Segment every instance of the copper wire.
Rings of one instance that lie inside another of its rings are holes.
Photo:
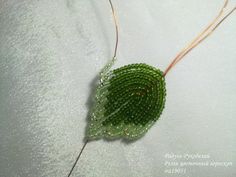
[[[211,35],[213,31],[215,31],[218,26],[231,14],[234,12],[236,7],[234,8],[227,14],[217,23],[216,23],[222,15],[224,11],[224,10],[227,6],[228,2],[228,0],[226,0],[223,7],[221,9],[219,13],[215,19],[197,36],[189,45],[179,52],[172,62],[171,63],[167,68],[164,73],[164,76],[168,73],[170,69],[174,67],[177,63],[193,49],[204,40]]]
[[[116,58],[117,51],[119,39],[119,38],[118,23],[115,10],[113,6],[113,4],[111,0],[109,0],[110,6],[111,6],[112,14],[115,26],[116,34],[116,40],[115,45],[113,58]]]
[[[118,25],[115,11],[111,0],[109,0],[110,5],[111,7],[113,19],[115,24],[116,34],[116,40],[115,45],[113,58],[116,58],[117,50],[118,46],[119,36]],[[72,173],[80,158],[85,148],[89,141],[87,139],[84,143],[84,144],[77,157],[70,171],[67,176],[68,177],[70,177]]]
[[[189,45],[180,51],[171,63],[167,68],[164,73],[164,76],[168,73],[171,68],[172,68],[187,54],[199,44],[209,36],[210,36],[215,29],[219,27],[222,22],[236,10],[236,7],[235,7],[227,14],[217,23],[216,23],[222,15],[228,3],[228,0],[225,0],[224,6],[221,9],[219,13],[215,19],[196,37]],[[109,0],[110,5],[112,10],[112,14],[115,26],[116,32],[116,38],[114,52],[113,58],[116,58],[117,51],[118,47],[119,37],[118,25],[117,20],[116,13],[111,0]],[[88,139],[84,144],[71,169],[67,177],[70,177],[76,165],[80,158],[80,157],[88,142]],[[212,30],[211,28],[212,26]]]

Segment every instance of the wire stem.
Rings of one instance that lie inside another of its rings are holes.
[[[111,0],[109,0],[110,6],[111,6],[112,14],[115,26],[116,34],[116,40],[115,45],[113,58],[116,58],[117,51],[119,39],[119,37],[118,24],[115,10],[113,6],[113,4]]]
[[[79,154],[76,159],[76,160],[73,165],[68,175],[67,176],[67,177],[71,177],[70,176],[72,173],[75,167],[79,160],[81,155],[82,155],[82,153],[86,146],[88,142],[88,140],[86,140]]]

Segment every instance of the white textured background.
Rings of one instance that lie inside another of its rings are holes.
[[[0,177],[65,177],[73,164],[76,157],[82,146],[86,123],[86,119],[90,103],[89,98],[97,74],[104,65],[112,56],[114,40],[114,28],[108,0],[0,0]],[[72,176],[77,177],[177,177],[181,176],[192,177],[236,177],[236,131],[236,92],[236,14],[234,13],[211,37],[192,52],[167,75],[167,98],[166,107],[160,119],[143,138],[133,144],[127,144],[119,141],[107,142],[103,140],[95,141],[87,146]],[[120,47],[118,53],[118,60],[115,67],[134,62],[145,62],[164,70],[176,53],[190,41],[218,12],[224,0],[114,0],[114,5],[117,10],[120,29]],[[166,153],[183,154],[210,154],[210,160],[233,162],[233,167],[188,167],[186,175],[170,174],[164,173],[165,167],[164,162],[168,159],[164,157]],[[236,1],[232,0],[228,7],[233,7]]]

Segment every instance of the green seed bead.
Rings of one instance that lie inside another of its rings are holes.
[[[101,82],[97,89],[95,104],[91,115],[89,127],[87,133],[87,137],[90,139],[95,139],[104,137],[109,138],[114,138],[137,139],[144,135],[153,124],[157,121],[161,114],[164,107],[166,93],[164,76],[162,71],[146,64],[130,64],[106,73],[101,80]]]

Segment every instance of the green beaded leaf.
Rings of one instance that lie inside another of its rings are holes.
[[[87,139],[96,139],[105,137],[111,139],[120,138],[131,139],[131,140],[139,138],[144,135],[153,124],[157,121],[161,114],[164,107],[166,93],[164,76],[162,71],[146,64],[130,64],[114,70],[106,72],[102,77],[99,85],[96,91],[96,98],[95,103],[90,119],[87,135]]]

